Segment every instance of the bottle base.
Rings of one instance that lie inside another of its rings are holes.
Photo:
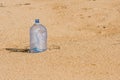
[[[48,49],[44,49],[32,48],[34,49],[30,49],[30,53],[40,53],[46,51]]]

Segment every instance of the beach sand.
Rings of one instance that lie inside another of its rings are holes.
[[[120,21],[120,0],[3,0],[5,1],[0,0],[0,57],[0,80],[120,80]],[[48,32],[48,47],[47,51],[37,54],[32,54],[27,52],[27,49],[29,49],[29,29],[33,24],[35,18],[39,18],[41,23],[47,28]]]

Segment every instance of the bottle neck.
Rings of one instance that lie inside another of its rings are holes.
[[[33,23],[36,25],[40,25],[40,23]]]
[[[33,26],[40,26],[40,23],[34,23]]]

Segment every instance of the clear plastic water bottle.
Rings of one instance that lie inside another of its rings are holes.
[[[40,25],[39,19],[35,19],[35,23],[33,25],[30,29],[30,53],[37,53],[42,52],[46,50],[47,50],[47,29],[45,27],[45,25],[44,27],[41,23]]]

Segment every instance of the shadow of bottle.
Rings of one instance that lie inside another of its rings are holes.
[[[4,48],[7,50],[11,52],[19,52],[30,53],[30,50],[28,49],[24,49],[12,48]]]

